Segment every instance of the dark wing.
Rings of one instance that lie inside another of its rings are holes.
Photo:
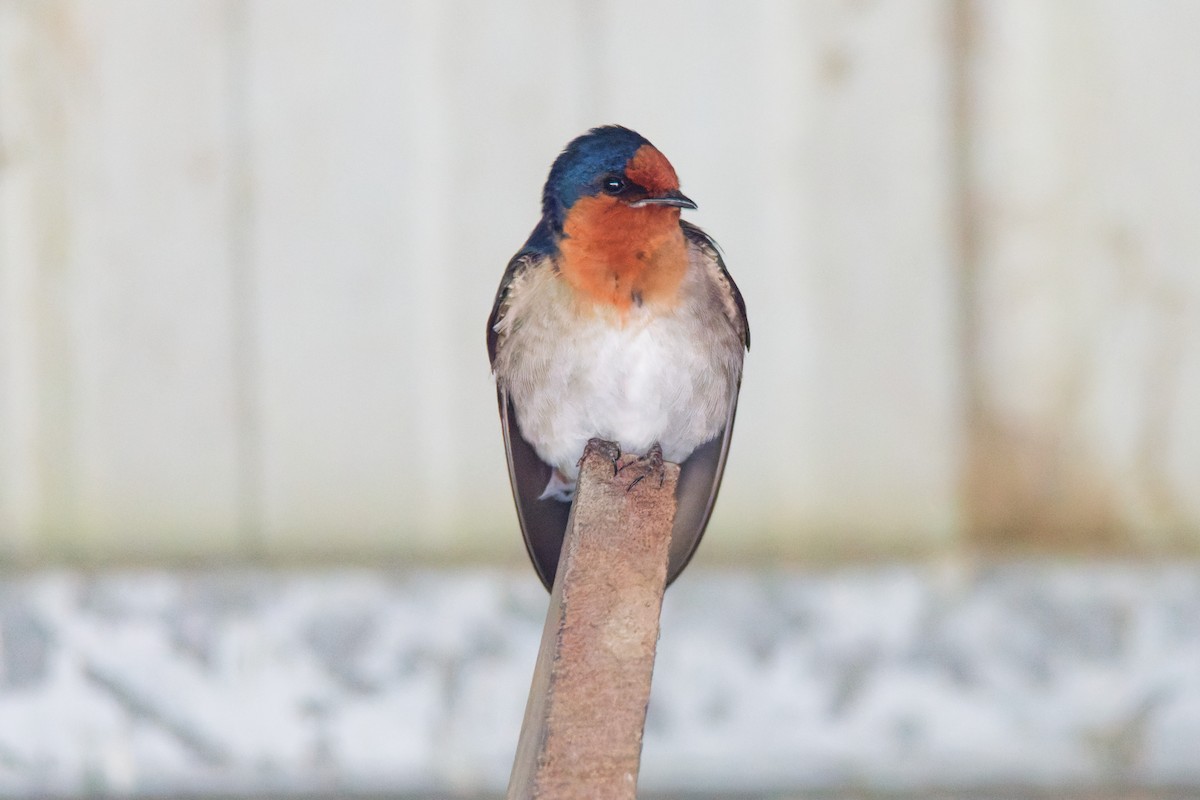
[[[736,415],[737,398],[735,394],[723,429],[714,439],[699,447],[683,462],[677,489],[677,513],[672,535],[668,573],[668,585],[683,571],[699,544],[712,513],[723,475]],[[726,314],[741,337],[744,346],[749,349],[750,337],[744,302],[739,290],[728,273],[716,243],[697,226],[680,221],[687,239],[707,257],[719,283],[726,292]]]
[[[521,433],[514,409],[510,405],[506,390],[498,383],[497,394],[511,485],[519,522],[527,550],[539,577],[548,589],[552,588],[570,510],[570,504],[552,499],[538,500],[550,478],[552,467],[541,460],[532,446]],[[501,282],[487,326],[487,343],[490,363],[494,366],[500,337],[496,330],[508,309],[510,292],[514,283],[525,270],[551,267],[547,262],[553,247],[548,228],[543,221],[534,231],[524,248],[509,262]]]
[[[503,318],[508,306],[509,294],[515,279],[528,268],[540,266],[553,255],[555,247],[548,223],[544,220],[536,226],[522,249],[510,260],[502,277],[487,324],[487,346],[490,364],[494,367],[499,339],[499,335],[496,330],[498,324]]]
[[[698,227],[688,222],[681,220],[680,224],[688,241],[695,246],[705,255],[714,271],[719,284],[728,290],[725,297],[726,303],[726,314],[739,332],[746,350],[750,350],[750,334],[744,300],[736,284],[728,272],[718,245],[708,234]]]
[[[694,555],[710,519],[722,479],[736,412],[736,400],[735,396],[725,427],[717,437],[696,449],[682,464],[676,493],[677,509],[672,535],[667,581],[668,585],[676,579]]]
[[[550,478],[552,468],[540,459],[532,446],[522,435],[513,409],[503,388],[498,388],[498,398],[510,480],[519,521],[527,551],[538,575],[548,590],[552,589],[571,506],[567,503],[553,499],[538,499]]]

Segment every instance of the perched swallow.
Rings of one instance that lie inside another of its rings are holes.
[[[653,462],[670,461],[681,465],[667,582],[681,573],[701,539],[716,498],[730,442],[749,333],[743,298],[727,271],[714,241],[697,227],[680,219],[681,209],[697,208],[681,191],[676,172],[665,156],[640,134],[620,126],[598,127],[570,142],[552,166],[543,192],[542,218],[505,270],[487,326],[487,345],[496,383],[511,484],[526,547],[542,582],[552,588],[582,454],[590,439],[602,439]]]

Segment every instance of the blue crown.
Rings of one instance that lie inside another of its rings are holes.
[[[601,179],[608,174],[621,174],[638,149],[650,143],[639,134],[625,127],[612,125],[594,128],[570,142],[552,165],[543,193],[543,217],[557,230],[561,229],[566,213],[579,198],[599,193]]]

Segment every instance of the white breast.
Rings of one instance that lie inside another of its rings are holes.
[[[670,309],[632,308],[624,319],[613,313],[582,313],[569,289],[548,268],[528,277],[510,309],[504,345],[497,359],[496,370],[509,392],[523,434],[543,459],[573,479],[577,474],[577,462],[588,439],[596,436],[618,442],[624,452],[644,453],[656,442],[661,444],[666,460],[680,462],[724,428],[740,375],[743,346],[703,271],[691,270],[684,283],[681,303]]]

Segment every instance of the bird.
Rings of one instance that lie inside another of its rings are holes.
[[[676,171],[661,151],[637,132],[615,124],[593,128],[569,142],[553,162],[542,192],[541,217],[523,246],[506,265],[487,325],[487,349],[495,382],[511,486],[526,549],[544,586],[552,588],[584,449],[600,446],[615,463],[620,453],[634,454],[652,470],[666,460],[680,465],[676,515],[669,548],[668,585],[683,571],[704,533],[718,493],[729,448],[750,335],[745,304],[713,238],[681,217],[681,212],[698,206],[682,192]]]

